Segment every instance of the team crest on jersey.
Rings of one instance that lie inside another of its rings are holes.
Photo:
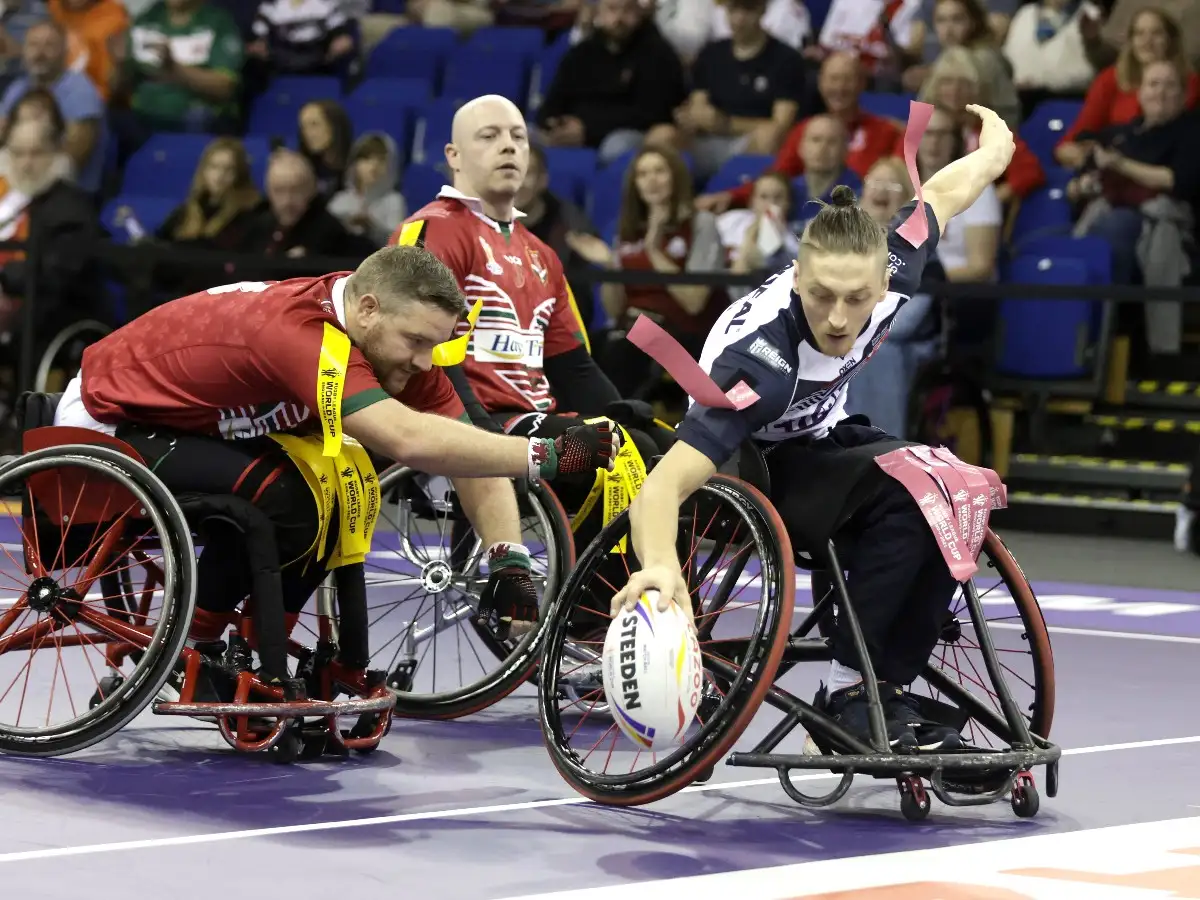
[[[503,274],[503,270],[495,258],[491,247],[483,236],[479,236],[479,241],[488,261],[486,265],[488,272],[495,275],[499,275]]]
[[[544,285],[547,281],[548,269],[542,264],[538,250],[527,250],[527,255],[531,265],[531,269]]]

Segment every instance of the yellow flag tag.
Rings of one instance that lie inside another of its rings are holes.
[[[469,327],[466,333],[456,338],[438,345],[433,350],[433,364],[440,367],[446,367],[460,364],[465,360],[469,340],[482,309],[482,300],[477,300],[467,316]]]

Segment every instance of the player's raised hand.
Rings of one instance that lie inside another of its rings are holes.
[[[979,141],[980,148],[996,155],[998,161],[1006,168],[1012,157],[1015,150],[1015,140],[1006,122],[991,109],[977,104],[970,104],[965,108],[981,119],[982,125]]]
[[[594,472],[598,469],[613,470],[621,445],[620,433],[609,420],[605,419],[591,424],[583,424],[569,428],[556,438],[531,438],[531,459],[537,465],[539,477],[553,479],[563,475],[581,475]]]

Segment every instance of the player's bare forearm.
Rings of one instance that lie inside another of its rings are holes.
[[[519,512],[515,490],[511,482],[502,478],[479,478],[457,477],[452,479],[455,490],[466,515],[485,547],[500,542],[523,544]]]
[[[992,110],[972,105],[967,108],[981,117],[983,123],[979,146],[976,150],[954,161],[933,175],[923,186],[924,199],[932,207],[943,234],[948,221],[973,205],[987,187],[1003,175],[1011,161],[1015,146],[1013,136],[1005,123]]]
[[[492,433],[462,422],[435,415],[418,412],[394,400],[385,400],[348,415],[344,421],[344,432],[371,450],[426,473],[454,477],[482,478],[497,477],[528,477],[530,463],[528,439]]]
[[[674,445],[650,473],[630,507],[631,534],[635,551],[643,567],[647,569],[658,566],[680,568],[677,546],[679,510],[683,501],[693,493],[717,470],[708,458],[687,444],[680,442]]]

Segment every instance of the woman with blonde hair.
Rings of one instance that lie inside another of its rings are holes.
[[[206,146],[195,172],[188,196],[185,201],[172,212],[160,227],[156,236],[161,239],[179,243],[203,244],[214,248],[233,250],[239,246],[249,214],[261,205],[263,198],[253,183],[248,155],[241,141],[232,137],[218,137]]]
[[[681,156],[671,148],[647,144],[638,152],[626,172],[615,245],[609,248],[599,237],[573,233],[567,239],[574,250],[594,265],[612,269],[652,271],[663,273],[708,272],[725,270],[725,254],[713,213],[694,210],[691,176]],[[724,289],[685,285],[604,284],[601,293],[603,304],[618,333],[626,329],[643,313],[657,321],[697,356],[706,334],[729,300]],[[632,396],[649,376],[651,360],[625,340],[609,342],[604,369],[622,396]]]
[[[968,112],[966,107],[972,103],[991,108],[991,86],[982,75],[971,52],[964,47],[953,47],[943,51],[935,62],[918,95],[918,99],[949,111],[956,117],[964,131],[965,153],[971,153],[978,145],[980,129],[979,120]],[[1015,150],[1008,168],[996,186],[997,195],[1003,204],[1014,198],[1027,196],[1045,183],[1045,173],[1037,157],[1021,139],[1014,134]],[[902,141],[895,152],[902,153]]]
[[[1185,54],[1182,33],[1177,21],[1159,8],[1147,7],[1136,14],[1131,20],[1125,42],[1115,64],[1101,71],[1088,89],[1083,106],[1075,121],[1063,135],[1055,150],[1055,158],[1061,165],[1074,169],[1081,168],[1090,156],[1091,142],[1078,140],[1081,133],[1095,133],[1112,126],[1131,122],[1142,114],[1138,93],[1143,70],[1153,62],[1170,61],[1186,74],[1186,109],[1195,109],[1200,98],[1200,77],[1192,71]]]

